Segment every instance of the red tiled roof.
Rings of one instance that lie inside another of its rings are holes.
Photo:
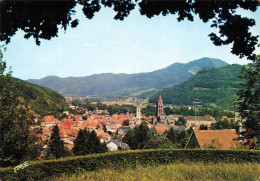
[[[75,115],[74,117],[75,121],[78,121],[83,120],[83,116],[81,115]]]
[[[53,116],[46,116],[40,121],[45,122],[51,122],[54,121],[52,122],[58,121],[60,121]]]
[[[238,146],[238,141],[233,140],[238,138],[238,136],[235,129],[231,129],[229,130],[195,130],[194,133],[197,139],[200,146],[200,148],[205,148],[210,145],[214,145],[218,148],[227,149],[233,148],[237,148]]]
[[[76,137],[78,134],[78,130],[74,129],[69,129],[67,133],[67,135]]]
[[[165,125],[163,124],[161,125],[157,125],[154,127],[157,133],[160,134],[164,133],[166,131],[170,129]]]
[[[103,138],[106,139],[110,138],[111,136],[107,133],[103,133],[99,134],[99,139]]]
[[[74,120],[72,119],[64,118],[60,121],[63,123],[69,122]]]

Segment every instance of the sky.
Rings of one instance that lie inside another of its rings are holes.
[[[204,23],[195,16],[194,22],[186,21],[178,22],[175,15],[160,16],[156,16],[151,19],[140,15],[138,8],[132,11],[128,17],[123,21],[113,19],[116,13],[111,8],[103,8],[90,20],[86,18],[82,12],[81,8],[78,5],[75,17],[79,19],[79,25],[75,28],[68,28],[65,33],[64,30],[60,30],[58,36],[50,40],[41,40],[41,46],[36,45],[33,38],[28,39],[23,39],[24,33],[20,30],[12,38],[10,43],[6,45],[7,50],[4,55],[4,58],[13,71],[13,76],[24,80],[31,79],[38,79],[52,75],[62,77],[80,77],[102,73],[132,73],[149,72],[164,68],[176,62],[185,63],[204,57],[218,58],[230,64],[246,64],[250,62],[246,58],[242,59],[230,53],[232,46],[222,46],[218,47],[214,45],[208,36],[212,32],[218,33],[216,29],[210,28],[210,23]],[[254,13],[250,12],[242,12],[243,15],[256,19],[256,26],[250,30],[255,35],[260,35],[260,10]],[[259,48],[255,53],[260,54]]]

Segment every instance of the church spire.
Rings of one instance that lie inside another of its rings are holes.
[[[137,108],[136,113],[136,117],[139,121],[141,118],[141,111],[140,102],[141,101],[137,100]]]
[[[162,115],[164,114],[163,106],[163,102],[161,94],[161,92],[158,97],[157,103],[156,106],[156,117],[158,118]]]

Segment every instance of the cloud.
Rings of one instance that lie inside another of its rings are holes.
[[[83,46],[88,47],[96,47],[97,45],[97,44],[89,42],[85,43],[84,42]]]

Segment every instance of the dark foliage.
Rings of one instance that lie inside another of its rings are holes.
[[[85,129],[83,131],[82,128],[79,132],[77,137],[75,141],[74,142],[73,153],[76,155],[83,155],[97,153],[102,153],[107,152],[107,148],[105,144],[100,143],[95,131],[94,130],[90,133],[89,131]]]
[[[181,126],[185,126],[187,122],[185,118],[182,116],[181,115],[175,123],[177,125]]]
[[[27,161],[37,157],[39,154],[39,146],[37,143],[37,139],[33,133],[31,132],[31,128],[34,124],[33,119],[33,113],[30,108],[30,107],[19,95],[19,83],[13,80],[11,76],[11,71],[6,71],[6,63],[3,59],[2,45],[0,48],[0,166],[3,167],[12,165],[16,165],[24,161]]]
[[[126,134],[122,141],[126,143],[130,146],[131,149],[143,149],[145,146],[148,140],[150,140],[152,137],[151,132],[150,134],[149,128],[146,124],[142,124],[139,126],[137,126],[133,129],[135,130],[129,130]]]
[[[55,156],[53,157],[58,158],[59,158],[67,156],[67,153],[64,146],[64,142],[61,139],[59,133],[59,129],[58,125],[55,125],[52,131],[51,137],[49,142],[48,145],[48,150],[47,157]]]
[[[99,138],[98,138],[96,133],[93,129],[90,133],[89,137],[90,143],[89,141],[90,149],[89,153],[91,154],[96,153],[103,153],[108,151],[108,150],[105,143],[100,143]]]
[[[224,116],[227,116],[229,118],[234,118],[234,114],[233,113],[229,111],[225,111],[224,109],[218,108],[207,108],[203,107],[201,108],[196,108],[196,115],[198,116],[202,116],[209,115],[215,118],[220,118]],[[164,110],[166,114],[166,115],[173,114],[187,116],[195,116],[195,107],[191,109],[190,109],[187,107],[174,108],[166,107]]]
[[[90,133],[84,129],[85,130],[80,129],[78,133],[77,137],[74,142],[74,146],[72,150],[75,155],[85,155],[89,153],[89,147],[88,149],[89,145],[88,146],[89,139],[89,135]]]
[[[117,19],[122,20],[129,15],[131,10],[133,10],[138,3],[140,10],[140,14],[152,18],[153,16],[162,14],[164,16],[171,14],[176,14],[178,22],[186,19],[190,21],[194,21],[194,16],[198,15],[201,20],[205,23],[211,21],[211,28],[216,28],[220,31],[218,36],[216,32],[209,35],[210,38],[216,46],[232,44],[233,46],[231,52],[240,57],[246,57],[250,59],[254,59],[253,52],[257,43],[257,37],[252,35],[249,28],[255,25],[255,21],[246,17],[242,17],[238,14],[236,14],[236,9],[245,9],[255,12],[259,3],[257,0],[249,1],[192,1],[188,0],[180,1],[156,1],[138,0],[116,1],[104,0],[100,1],[88,0],[73,1],[75,0],[63,1],[14,1],[16,2],[4,0],[0,5],[1,15],[0,40],[4,41],[8,43],[19,28],[25,32],[25,38],[33,37],[38,45],[40,44],[40,39],[45,39],[49,40],[58,35],[58,26],[60,25],[66,30],[68,26],[75,27],[78,25],[79,21],[76,19],[72,19],[72,17],[75,13],[75,8],[76,4],[81,4],[83,12],[88,19],[93,18],[94,14],[100,10],[102,6],[113,8],[116,13],[114,18]]]
[[[144,114],[146,115],[144,116],[155,116],[156,112],[156,108],[153,106],[149,105],[146,107],[141,109],[141,113]]]
[[[175,148],[184,148],[188,140],[188,136],[189,136],[186,131],[175,130],[172,126],[170,130],[166,132],[166,136],[173,144]]]
[[[136,111],[136,107],[132,105],[120,105],[116,104],[114,105],[109,105],[107,108],[107,109],[110,114],[110,115],[114,114],[118,113],[116,114],[125,113],[123,114],[128,113],[135,113]]]
[[[129,120],[124,120],[122,124],[122,126],[129,126]]]
[[[42,180],[49,179],[53,177],[58,177],[62,174],[72,174],[76,172],[80,169],[84,169],[86,171],[91,171],[109,168],[114,167],[112,168],[120,169],[124,168],[135,167],[139,165],[152,165],[169,164],[178,162],[185,163],[185,162],[190,163],[192,162],[215,163],[221,162],[226,163],[246,163],[248,162],[259,163],[259,151],[223,150],[200,150],[192,149],[194,150],[172,149],[154,149],[152,150],[138,150],[122,152],[107,153],[98,155],[91,155],[80,157],[70,157],[61,159],[44,161],[37,162],[33,164],[29,163],[29,167],[19,171],[19,172],[14,174],[13,168],[3,169],[0,168],[1,179],[6,180]]]
[[[235,122],[230,122],[226,119],[222,120],[219,120],[215,123],[211,124],[211,128],[209,129],[214,130],[230,129],[238,129],[238,125],[237,124],[239,123]]]
[[[242,84],[245,88],[238,92],[240,102],[239,103],[239,112],[241,113],[242,117],[246,119],[245,125],[247,130],[242,133],[246,141],[245,144],[251,148],[256,149],[260,149],[260,95],[260,56],[258,55],[254,62],[256,63],[247,66],[243,66],[242,70],[241,79],[245,80],[246,81]]]

